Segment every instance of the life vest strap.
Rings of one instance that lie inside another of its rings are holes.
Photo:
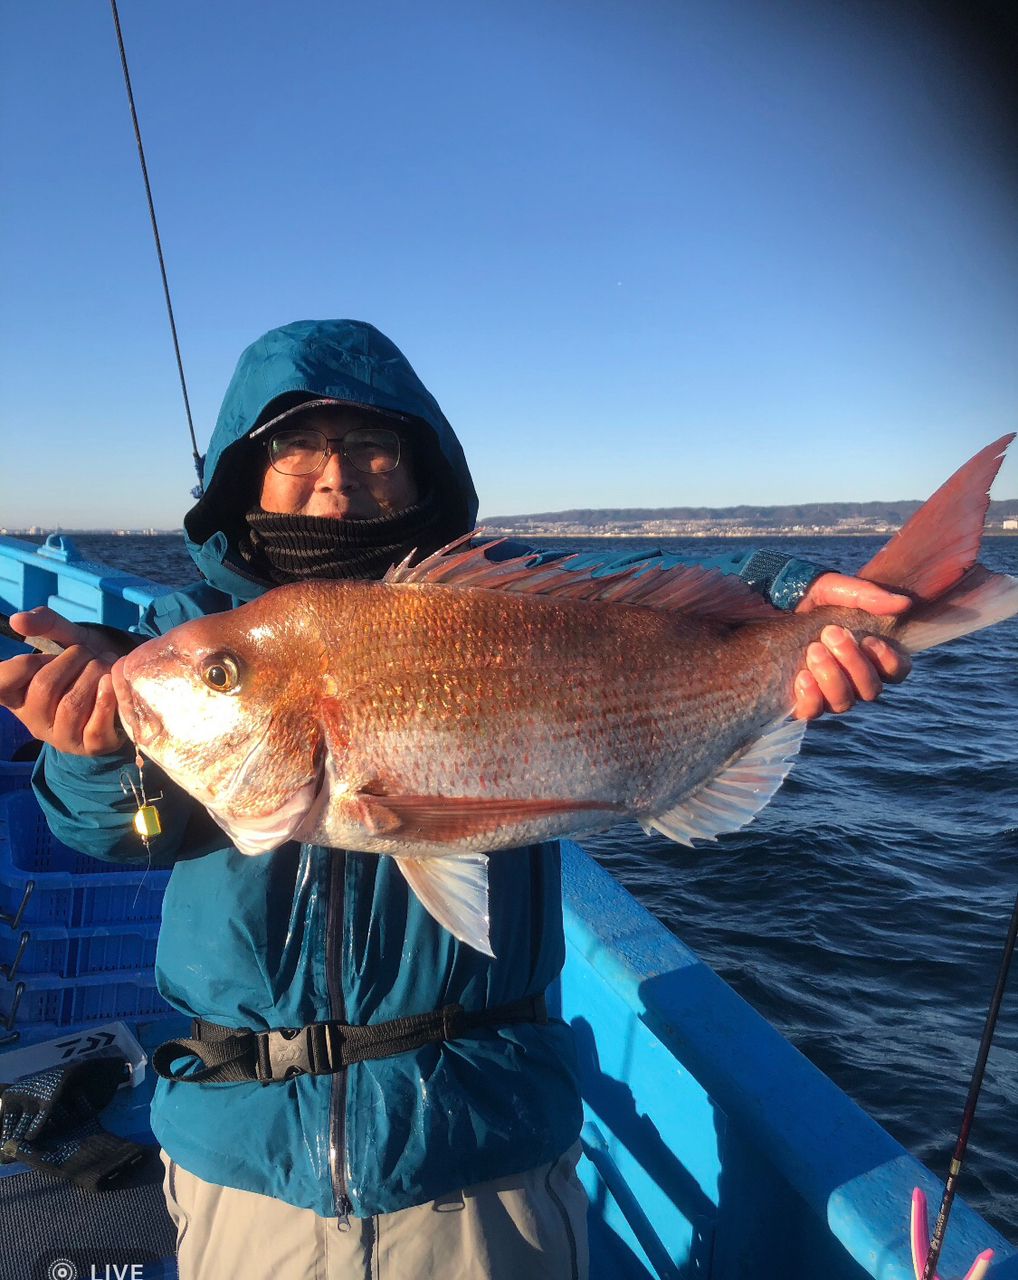
[[[193,1019],[191,1037],[164,1042],[152,1053],[151,1066],[161,1078],[182,1082],[205,1083],[258,1082],[265,1084],[292,1079],[298,1076],[332,1074],[360,1061],[379,1059],[415,1050],[429,1044],[456,1040],[477,1031],[526,1022],[545,1023],[549,1019],[544,993],[476,1012],[468,1012],[455,1003],[441,1009],[364,1026],[329,1021],[259,1032]],[[182,1057],[192,1060],[174,1068],[174,1062]]]

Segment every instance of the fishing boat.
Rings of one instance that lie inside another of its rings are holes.
[[[574,843],[564,844],[563,875],[567,961],[552,1005],[577,1033],[585,1114],[580,1174],[588,1193],[592,1280],[749,1280],[915,1280],[908,1212],[915,1187],[937,1204],[942,1184]],[[0,724],[0,1078],[9,1054],[55,1036],[99,1041],[98,1029],[122,1021],[145,1051],[184,1028],[182,1020],[156,993],[150,962],[165,871],[109,867],[56,845],[42,821],[29,786],[30,751],[12,718]],[[19,1221],[41,1223],[52,1248],[72,1246],[75,1226],[128,1262],[131,1248],[140,1260],[132,1276],[173,1277],[172,1232],[158,1181],[90,1196],[14,1165],[0,1166],[0,1198],[9,1249]],[[45,604],[72,620],[129,628],[163,586],[81,558],[70,539],[52,534],[43,546],[0,537],[0,608],[5,614]],[[938,1272],[945,1278],[964,1276],[977,1253],[992,1248],[991,1280],[1018,1280],[1018,1251],[961,1201],[957,1202]],[[146,1119],[152,1072],[135,1088],[122,1088],[102,1118],[112,1132],[153,1143]],[[28,1275],[29,1256],[8,1272],[0,1250],[0,1278]],[[17,651],[14,642],[0,640],[0,658]],[[162,1256],[152,1256],[152,1241],[169,1241]]]

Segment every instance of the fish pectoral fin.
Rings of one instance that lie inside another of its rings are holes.
[[[596,810],[608,813],[623,813],[623,806],[614,803],[571,799],[524,799],[381,794],[373,790],[361,790],[356,797],[357,817],[373,835],[396,835],[429,843],[453,845],[472,836],[490,833],[498,828],[568,813]]]
[[[773,797],[789,771],[800,748],[807,722],[782,717],[769,725],[741,752],[729,760],[719,772],[671,809],[658,815],[641,818],[641,825],[647,834],[656,831],[679,843],[690,845],[693,838],[714,839],[719,834],[733,832],[745,826]]]
[[[394,860],[417,898],[434,919],[461,941],[486,955],[494,957],[489,936],[488,855],[470,853],[418,858],[399,857]]]

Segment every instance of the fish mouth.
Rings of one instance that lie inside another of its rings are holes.
[[[112,667],[111,674],[120,720],[125,732],[132,743],[140,748],[151,745],[164,731],[163,723],[155,712],[128,682],[123,675],[123,664],[125,659],[121,658]]]

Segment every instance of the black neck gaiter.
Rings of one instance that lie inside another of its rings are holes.
[[[394,515],[356,520],[268,513],[256,508],[246,513],[247,535],[242,541],[241,552],[255,572],[276,584],[313,579],[380,579],[389,567],[416,549],[424,555],[438,549],[461,531],[448,528],[448,520],[431,494],[416,504]]]

